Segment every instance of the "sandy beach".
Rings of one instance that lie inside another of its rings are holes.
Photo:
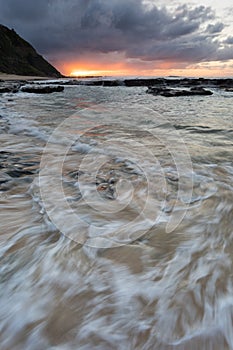
[[[30,80],[44,80],[55,79],[51,77],[46,77],[30,76],[25,76],[10,74],[0,73],[0,82],[1,80],[6,81],[13,81]]]

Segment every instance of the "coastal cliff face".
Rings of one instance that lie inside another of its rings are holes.
[[[40,55],[36,51],[28,42],[23,39],[12,29],[10,29],[0,24],[0,72],[9,74],[26,75],[38,76],[57,77],[61,77],[60,71],[58,71]]]

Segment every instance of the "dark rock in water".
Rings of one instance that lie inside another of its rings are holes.
[[[29,93],[44,94],[52,93],[57,92],[61,92],[65,89],[64,88],[63,86],[48,86],[38,85],[35,85],[31,86],[25,86],[21,87],[20,91]]]
[[[16,178],[21,177],[27,175],[33,175],[33,172],[27,170],[21,169],[17,170],[10,170],[5,173],[7,174],[13,178]]]
[[[185,90],[169,88],[159,87],[148,87],[147,93],[154,94],[152,95],[157,95],[167,97],[187,96],[202,95],[210,95],[214,94],[212,92],[201,87],[193,87],[189,90]]]
[[[23,39],[12,29],[10,29],[0,24],[0,47],[1,51],[0,58],[0,72],[9,74],[26,75],[31,76],[54,77],[61,77],[62,75],[49,63],[40,55],[36,51],[28,42]]]
[[[151,78],[153,79],[147,78],[141,78],[137,79],[128,79],[124,80],[124,85],[128,87],[141,86],[159,85],[164,83],[165,81],[165,79],[161,78],[155,78],[157,79]]]
[[[213,92],[209,90],[207,90],[202,87],[192,87],[190,90],[192,95],[207,95],[205,96],[212,95],[213,93]]]
[[[108,183],[102,183],[97,186],[97,190],[100,195],[105,198],[113,200],[114,198],[115,200],[115,191],[113,186],[112,186]]]
[[[11,88],[9,87],[0,87],[0,93],[7,93],[11,92]]]
[[[0,82],[0,94],[3,93],[17,93],[19,90],[21,85],[22,84],[13,82],[9,82],[5,81],[7,82]]]
[[[112,185],[116,183],[117,182],[116,178],[113,177],[109,179],[108,182],[111,186]]]
[[[229,78],[224,78],[222,79],[218,78],[214,79],[202,78],[176,78],[140,78],[134,79],[116,80],[112,80],[100,79],[96,80],[92,79],[88,81],[87,80],[79,79],[66,81],[64,84],[69,85],[78,85],[101,86],[106,86],[104,87],[112,86],[141,87],[147,87],[151,86],[155,87],[179,88],[204,87],[224,89],[222,88],[233,88],[233,79]]]
[[[74,170],[76,171],[72,171],[68,173],[68,175],[75,179],[77,179],[82,175],[85,173],[79,170]]]
[[[226,88],[225,91],[228,92],[233,92],[233,88]]]
[[[7,182],[11,180],[11,177],[8,175],[2,172],[0,172],[0,184],[6,183]]]

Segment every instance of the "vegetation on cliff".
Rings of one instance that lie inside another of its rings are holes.
[[[9,74],[13,74],[33,76],[61,77],[61,74],[49,63],[40,55],[36,51],[30,44],[19,36],[14,30],[15,29],[10,29],[0,24],[0,72]]]

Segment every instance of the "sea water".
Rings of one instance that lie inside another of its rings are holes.
[[[99,349],[182,350],[191,349],[216,350],[233,349],[233,232],[232,228],[233,216],[233,93],[213,88],[213,96],[169,97],[146,95],[146,87],[99,87],[83,86],[66,86],[63,93],[40,95],[22,93],[1,95],[0,104],[0,160],[0,216],[1,220],[0,251],[0,340],[1,350],[39,350],[43,349],[70,350]]]

